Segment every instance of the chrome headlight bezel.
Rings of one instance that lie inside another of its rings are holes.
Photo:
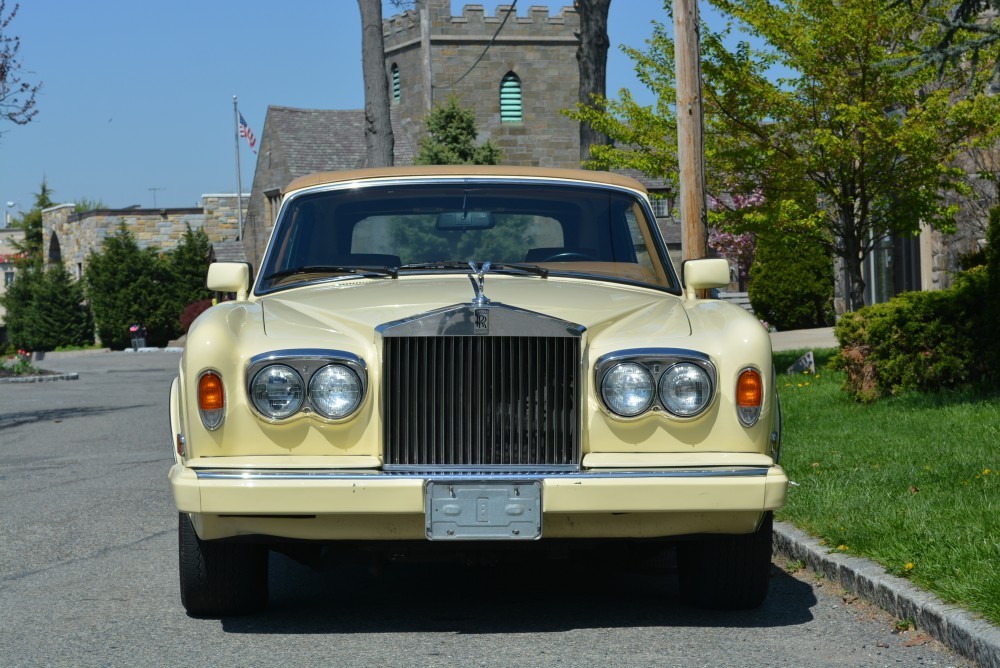
[[[600,357],[595,366],[595,378],[598,398],[605,411],[616,419],[627,420],[639,419],[651,413],[657,413],[678,421],[694,420],[703,415],[715,403],[718,392],[717,374],[716,367],[708,356],[701,352],[683,349],[667,348],[647,348],[617,351]],[[615,368],[623,364],[635,364],[644,368],[653,380],[653,399],[643,411],[630,415],[616,411],[609,403],[604,395],[603,386],[606,376]],[[670,409],[661,397],[661,380],[671,368],[687,364],[693,365],[704,372],[710,385],[709,397],[698,410],[687,415]]]
[[[245,370],[246,388],[249,405],[256,416],[270,423],[284,423],[289,421],[308,417],[325,422],[336,423],[349,419],[358,412],[365,403],[368,388],[366,363],[358,356],[346,351],[320,349],[288,349],[261,354],[251,358]],[[303,400],[293,413],[280,417],[274,417],[261,410],[253,400],[253,381],[261,371],[273,365],[283,365],[292,369],[302,380]],[[339,416],[327,414],[313,398],[310,391],[315,375],[331,365],[343,366],[356,377],[359,384],[359,396],[357,402],[350,410]]]

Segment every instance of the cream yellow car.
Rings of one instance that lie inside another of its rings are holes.
[[[768,589],[773,511],[783,506],[789,481],[778,462],[781,433],[769,335],[743,308],[700,296],[729,283],[728,265],[722,258],[686,262],[682,284],[669,260],[644,187],[633,179],[606,173],[556,169],[462,166],[393,168],[317,174],[296,180],[285,191],[272,235],[255,278],[246,264],[216,263],[209,268],[208,288],[236,296],[202,313],[191,328],[169,396],[174,462],[168,476],[179,513],[179,565],[182,603],[192,615],[225,615],[257,611],[268,604],[268,552],[386,547],[397,553],[423,546],[456,553],[616,542],[622,547],[676,544],[681,597],[697,607],[744,608],[760,605]]]

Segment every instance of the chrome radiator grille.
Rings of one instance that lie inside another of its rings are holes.
[[[436,468],[500,470],[571,468],[579,467],[578,413],[580,340],[576,337],[467,336],[419,337],[384,338],[384,462],[386,469],[409,469]]]

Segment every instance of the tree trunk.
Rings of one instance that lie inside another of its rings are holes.
[[[608,12],[611,0],[574,0],[574,6],[580,17],[579,45],[576,54],[579,70],[579,103],[589,106],[593,105],[592,95],[606,96],[607,55],[610,43],[607,31]],[[610,139],[604,134],[595,130],[588,122],[580,122],[580,161],[584,162],[590,159],[590,147],[595,144],[605,145],[610,143]]]
[[[843,258],[847,277],[846,296],[849,311],[856,311],[865,306],[864,298],[865,284],[863,276],[863,264],[864,256],[863,245],[857,235],[853,219],[854,214],[852,209],[842,209],[840,213],[844,253]]]
[[[394,161],[394,139],[391,125],[388,80],[385,68],[381,0],[358,0],[362,26],[362,61],[365,92],[365,137],[367,156],[366,167],[379,167],[392,166]]]

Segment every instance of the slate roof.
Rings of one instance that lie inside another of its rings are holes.
[[[289,177],[293,178],[318,171],[355,169],[364,166],[366,155],[364,110],[324,110],[269,106],[267,119],[281,145]],[[414,153],[402,126],[393,118],[395,164],[408,165],[413,163]]]
[[[212,255],[213,261],[220,262],[247,262],[248,260],[242,241],[226,241],[214,242],[212,245]]]

